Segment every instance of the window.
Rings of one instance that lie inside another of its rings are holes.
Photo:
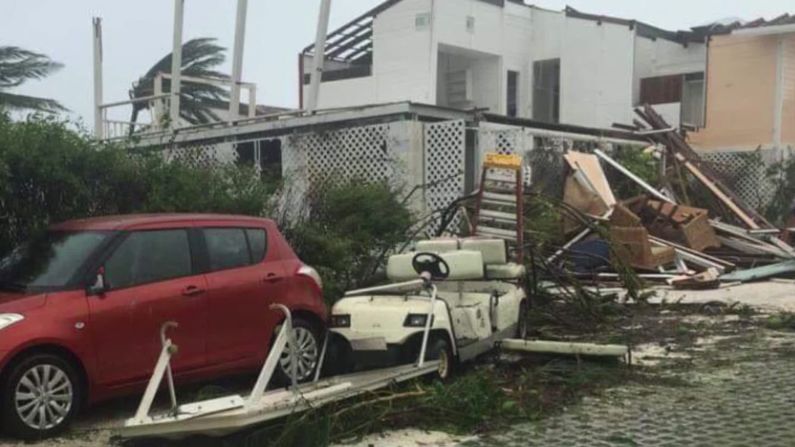
[[[681,103],[681,123],[697,127],[703,127],[704,123],[705,95],[705,79],[703,71],[694,73],[663,76],[641,79],[640,104],[658,105],[662,104]]]
[[[508,71],[507,78],[507,116],[514,117],[518,116],[518,100],[519,78],[519,73],[514,71]]]
[[[415,20],[415,27],[417,31],[421,31],[429,29],[431,20],[431,13],[421,13],[416,15]]]
[[[560,116],[560,59],[552,59],[550,60],[538,61],[534,63],[533,94],[533,118],[539,121],[553,123],[559,122]]]
[[[641,83],[640,104],[646,104],[653,105],[675,103],[681,102],[683,86],[683,79],[682,75],[672,75],[641,79]]]
[[[249,166],[258,167],[261,177],[265,181],[278,180],[282,179],[282,151],[280,139],[265,139],[261,140],[236,144],[237,160],[237,164],[241,166]]]
[[[221,228],[214,229],[204,229],[204,235],[208,252],[210,271],[217,271],[231,269],[246,266],[251,264],[251,257],[247,240],[246,234],[243,229]]]
[[[257,263],[264,260],[267,249],[267,236],[265,231],[261,229],[247,229],[246,232],[251,252],[251,258],[253,263]]]
[[[187,230],[160,230],[158,231],[144,231],[131,233],[114,252],[105,264],[105,275],[108,286],[112,289],[119,289],[191,275],[192,271],[191,254]]]
[[[76,275],[78,271],[88,259],[110,236],[113,232],[91,231],[83,232],[48,232],[17,248],[0,261],[0,289],[7,290],[23,291],[31,288],[42,288],[46,289],[66,286]]]
[[[682,96],[681,119],[682,124],[698,127],[704,127],[705,121],[705,81],[703,72],[685,75],[683,92]]]

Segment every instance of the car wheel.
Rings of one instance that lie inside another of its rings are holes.
[[[519,311],[516,334],[516,338],[522,340],[526,340],[529,332],[528,319],[528,310],[527,301],[523,300],[520,304]]]
[[[58,356],[47,354],[37,354],[26,358],[12,366],[2,386],[2,412],[5,429],[12,435],[27,440],[45,439],[59,433],[66,429],[78,411],[81,403],[82,387],[76,370],[72,364]]]
[[[320,338],[315,328],[311,323],[299,318],[294,318],[292,323],[293,327],[294,338],[297,346],[297,371],[296,375],[298,383],[304,383],[313,380],[315,372],[318,366],[321,351],[322,347]],[[289,340],[281,356],[277,370],[277,375],[276,379],[279,384],[288,385],[292,384],[292,368],[293,362],[290,353],[290,343]]]

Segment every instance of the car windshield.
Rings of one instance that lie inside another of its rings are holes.
[[[18,247],[6,256],[0,260],[0,286],[3,290],[18,291],[57,289],[68,285],[89,257],[111,236],[112,232],[104,231],[90,231],[56,232],[50,231]]]

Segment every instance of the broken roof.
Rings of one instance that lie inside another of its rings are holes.
[[[325,53],[327,59],[350,63],[366,63],[370,61],[373,48],[372,38],[373,34],[372,24],[376,16],[396,5],[402,0],[385,0],[384,2],[347,23],[328,34]],[[637,30],[638,35],[652,39],[662,38],[686,45],[692,42],[705,42],[705,35],[692,31],[670,31],[659,28],[640,21],[581,12],[571,7],[567,7],[563,12],[568,17],[607,23],[621,24]],[[536,7],[526,3],[522,0],[476,0],[503,8],[507,2],[518,5],[534,8]],[[314,43],[303,49],[303,54],[314,54]]]
[[[670,31],[639,21],[630,19],[626,19],[610,16],[585,13],[577,10],[568,5],[564,11],[567,17],[596,21],[599,23],[609,23],[623,25],[627,26],[631,29],[636,29],[638,36],[645,37],[651,39],[665,39],[685,45],[689,43],[705,43],[705,35],[691,31]]]
[[[749,22],[738,20],[728,23],[716,23],[692,28],[694,32],[706,35],[726,34],[730,34],[736,31],[757,30],[764,28],[774,27],[778,26],[795,25],[795,16],[787,13],[775,18],[771,20],[767,20],[763,18],[759,18]]]

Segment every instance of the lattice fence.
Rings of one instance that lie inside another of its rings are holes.
[[[775,185],[768,177],[766,173],[769,166],[779,160],[780,152],[776,150],[768,150],[756,152],[700,152],[701,156],[705,161],[709,162],[720,175],[729,188],[751,207],[763,211],[775,194]]]
[[[221,142],[219,143],[198,143],[176,146],[165,149],[164,154],[165,159],[170,162],[177,162],[185,164],[189,166],[210,169],[234,163],[237,158],[237,154],[232,143]]]
[[[429,211],[442,210],[464,194],[465,180],[466,127],[463,120],[425,124],[424,135],[425,177],[425,196],[426,206]],[[452,221],[449,228],[455,228],[461,224],[460,215]]]
[[[395,181],[404,175],[404,167],[390,137],[390,123],[367,126],[353,127],[333,131],[308,133],[287,137],[283,147],[283,157],[284,171],[286,175],[299,175],[311,181],[340,180],[352,180],[373,181],[388,180]]]

